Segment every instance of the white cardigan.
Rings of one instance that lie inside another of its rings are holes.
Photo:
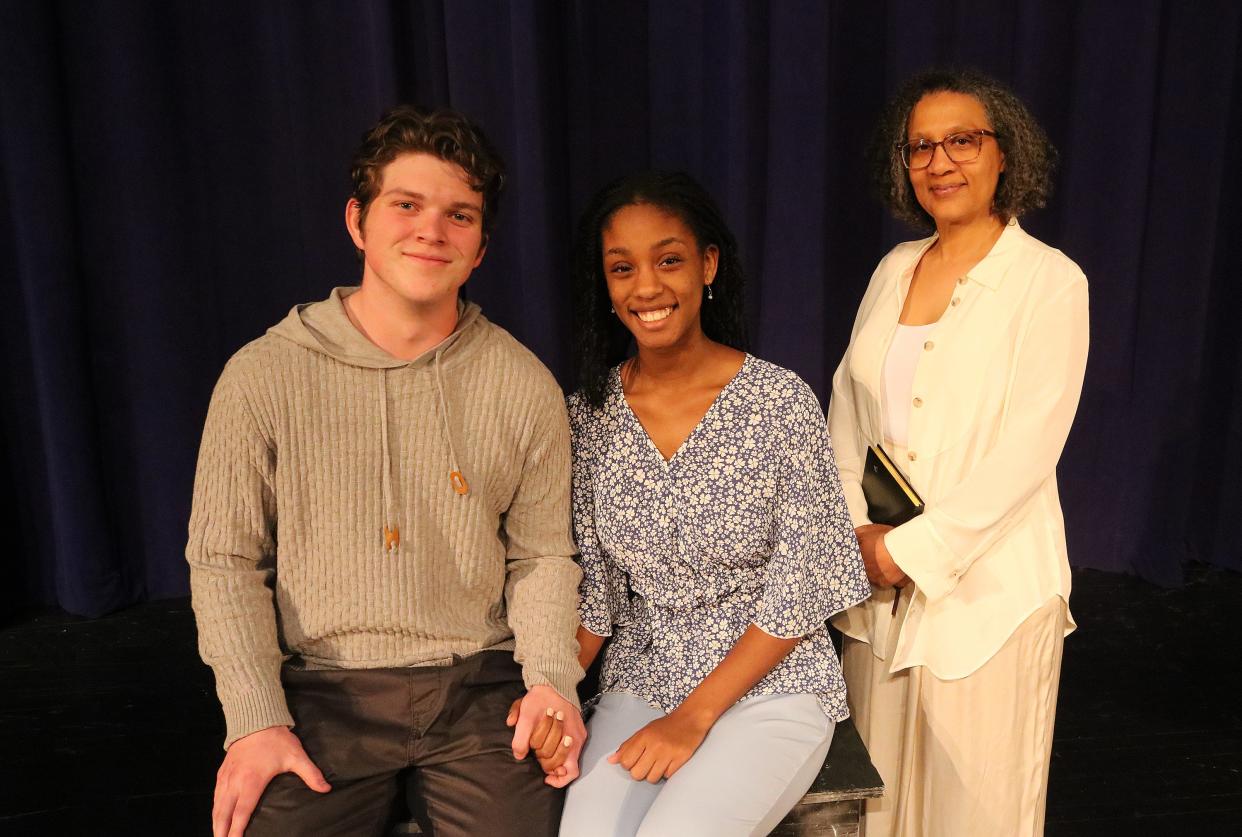
[[[1077,265],[1062,253],[1029,236],[1013,220],[989,252],[958,284],[933,336],[926,344],[916,370],[906,458],[897,463],[926,503],[925,513],[886,534],[885,543],[897,564],[913,581],[916,589],[901,629],[890,671],[922,664],[943,680],[965,677],[983,665],[1027,617],[1054,595],[1068,602],[1071,580],[1055,470],[1077,408],[1086,364],[1089,322],[1086,278]],[[898,245],[879,264],[863,297],[845,357],[834,375],[828,425],[854,525],[869,523],[860,481],[867,445],[882,439],[881,373],[913,272],[934,237]],[[847,635],[869,643],[880,657],[891,622],[892,592],[879,590],[873,598],[835,617],[833,623]]]

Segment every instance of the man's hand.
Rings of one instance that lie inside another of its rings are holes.
[[[506,724],[516,728],[512,742],[514,759],[524,760],[532,749],[532,739],[537,730],[545,732],[543,741],[535,740],[536,754],[545,770],[550,771],[544,782],[554,787],[563,788],[579,776],[579,756],[587,734],[579,710],[550,686],[538,685],[531,688],[523,698],[513,704],[506,719]],[[561,734],[554,738],[547,733],[555,727]],[[563,745],[567,737],[570,744]],[[553,715],[547,715],[550,708]]]
[[[314,792],[327,793],[331,788],[320,771],[306,754],[299,740],[286,726],[275,726],[258,731],[237,740],[229,748],[217,775],[212,815],[213,837],[242,837],[263,792],[273,777],[286,772],[296,773]]]
[[[528,744],[530,752],[534,755],[545,773],[551,776],[565,776],[566,772],[563,765],[574,742],[573,737],[564,733],[565,716],[563,711],[555,711],[549,706],[532,732]],[[506,722],[507,726],[514,726],[520,714],[522,698],[518,698],[511,706]]]
[[[897,565],[884,545],[883,535],[893,527],[880,524],[868,524],[855,529],[867,577],[873,585],[884,588],[895,587],[903,587],[909,582],[909,578]]]
[[[653,784],[672,776],[688,761],[703,741],[711,725],[682,716],[675,711],[665,717],[656,719],[639,730],[622,744],[608,759],[609,763],[618,764],[630,772],[631,777],[637,781],[645,780]]]

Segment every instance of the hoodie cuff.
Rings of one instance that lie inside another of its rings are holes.
[[[542,685],[549,686],[581,712],[581,707],[576,688],[578,683],[584,678],[585,674],[575,658],[564,661],[551,661],[529,662],[523,665],[523,679],[527,690],[535,686]]]
[[[256,691],[232,696],[226,701],[222,701],[227,730],[224,745],[226,750],[237,740],[254,732],[271,727],[278,726],[294,727],[294,721],[289,711],[283,690],[278,686],[273,690]]]

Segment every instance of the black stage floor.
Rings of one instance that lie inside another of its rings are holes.
[[[1165,589],[1128,577],[1087,570],[1076,571],[1073,608],[1080,630],[1067,639],[1050,784],[1048,835],[1242,835],[1242,575],[1195,565],[1181,589]],[[0,629],[0,835],[209,835],[209,807],[223,728],[209,670],[199,662],[187,599],[148,603],[96,621],[48,613]]]

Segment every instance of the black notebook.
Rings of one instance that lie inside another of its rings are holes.
[[[868,448],[861,484],[867,502],[869,519],[874,523],[890,525],[896,527],[921,514],[924,508],[924,503],[881,446],[875,443]]]

